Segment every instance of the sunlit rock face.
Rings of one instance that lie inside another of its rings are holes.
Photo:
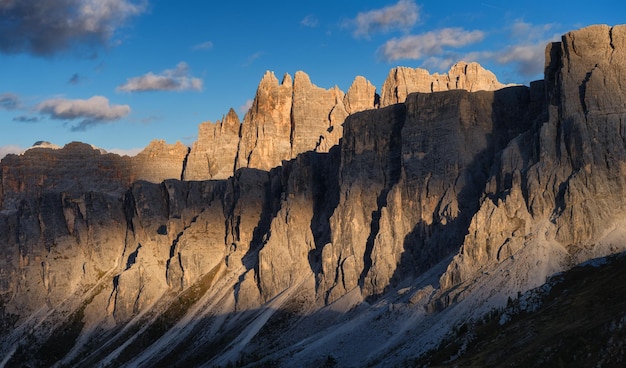
[[[241,120],[232,109],[217,123],[201,123],[197,142],[192,147],[155,141],[136,157],[120,157],[77,142],[58,148],[37,146],[20,155],[7,155],[0,165],[0,364],[42,366],[152,366],[178,364],[182,366],[266,364],[276,366],[373,366],[390,363],[400,366],[439,343],[454,327],[478,318],[527,289],[542,284],[546,277],[587,259],[620,251],[626,248],[626,232],[622,231],[625,191],[626,132],[626,27],[594,26],[566,34],[561,41],[547,46],[545,81],[505,88],[476,63],[458,63],[444,76],[416,69],[392,69],[379,97],[368,80],[358,76],[347,92],[316,87],[304,72],[278,80],[271,71],[263,76],[251,108]]]
[[[194,143],[186,163],[183,175],[184,180],[225,179],[234,175],[237,169],[244,168],[267,170],[280,166],[286,161],[296,158],[300,154],[308,151],[327,152],[338,143],[342,135],[342,125],[346,117],[351,113],[374,108],[377,102],[375,87],[363,77],[357,77],[346,95],[336,87],[327,90],[314,85],[306,73],[298,71],[293,78],[286,73],[280,83],[273,73],[268,71],[261,80],[254,99],[241,124],[236,114],[232,109],[222,120],[215,123],[206,122],[199,126],[198,141]]]
[[[132,160],[127,157],[120,157],[114,154],[105,154],[89,145],[76,142],[67,145],[62,149],[34,147],[28,150],[21,155],[8,155],[2,160],[1,193],[0,203],[4,209],[11,209],[15,207],[21,198],[35,198],[52,189],[58,192],[71,192],[82,193],[91,191],[98,192],[116,192],[125,190],[132,181]]]
[[[471,92],[480,91],[494,91],[506,86],[499,82],[493,73],[483,68],[477,63],[458,62],[457,64],[453,65],[448,73],[444,74],[440,74],[436,73],[431,75],[427,70],[420,68],[397,67],[392,69],[389,73],[383,85],[380,100],[381,107],[404,102],[409,94],[417,92],[427,93],[461,89]]]
[[[157,183],[167,179],[181,179],[181,174],[183,171],[183,166],[189,152],[189,149],[181,143],[169,144],[162,140],[154,140],[147,147],[135,156],[131,158],[133,180],[144,180]]]
[[[198,140],[194,142],[187,159],[183,175],[183,180],[196,180],[225,179],[233,175],[239,140],[239,134],[241,127],[241,123],[235,111],[232,108],[223,119],[214,123],[206,122],[200,124],[198,130]]]

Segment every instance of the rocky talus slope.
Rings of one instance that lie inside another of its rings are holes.
[[[263,76],[250,110],[241,120],[232,109],[218,123],[201,123],[197,142],[190,148],[157,140],[135,157],[120,157],[77,142],[58,149],[40,147],[3,158],[0,169],[0,366],[292,366],[400,366],[413,364],[466,324],[480,319],[575,264],[626,250],[626,167],[626,26],[593,26],[568,33],[546,48],[545,79],[527,86],[505,86],[476,63],[457,63],[445,76],[411,68],[393,68],[378,95],[373,84],[358,76],[347,92],[316,87],[302,71],[280,81],[270,71]]]

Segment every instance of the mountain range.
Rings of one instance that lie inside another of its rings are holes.
[[[458,62],[445,74],[431,74],[424,69],[392,68],[379,93],[365,77],[356,77],[348,91],[318,88],[303,71],[278,79],[269,71],[262,78],[252,105],[241,121],[232,109],[219,121],[202,123],[193,147],[154,141],[135,157],[119,156],[76,141],[61,148],[41,143],[19,155],[7,155],[0,166],[0,366],[144,367],[231,366],[499,366],[590,365],[618,366],[625,363],[626,302],[623,296],[623,255],[626,243],[626,26],[595,25],[570,32],[546,46],[544,79],[527,85],[501,85],[493,74],[475,63]]]

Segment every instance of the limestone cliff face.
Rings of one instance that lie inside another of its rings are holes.
[[[183,180],[194,180],[225,179],[233,175],[239,142],[239,132],[241,128],[240,120],[234,110],[230,109],[228,113],[222,120],[214,123],[206,122],[199,125],[198,134],[198,140],[194,142],[188,157],[183,175]]]
[[[491,177],[486,196],[463,244],[463,252],[456,256],[441,279],[442,287],[448,288],[467,281],[480,269],[498,263],[534,242],[540,241],[557,244],[570,254],[574,262],[606,254],[621,248],[618,244],[600,245],[602,239],[623,216],[625,187],[624,162],[626,158],[624,123],[626,100],[625,78],[626,27],[593,26],[563,35],[561,42],[548,45],[546,54],[545,89],[547,93],[546,112],[536,121],[535,128],[512,142],[502,154],[496,173]]]
[[[293,97],[293,84],[291,76],[286,74],[280,84],[272,72],[267,72],[261,80],[251,108],[244,117],[241,129],[241,139],[237,155],[236,168],[254,168],[264,170],[268,170],[281,164],[282,160],[291,159],[291,113]]]
[[[335,300],[340,296],[358,287],[365,269],[368,247],[371,247],[371,238],[378,230],[376,223],[376,211],[382,206],[386,192],[397,181],[399,153],[399,132],[404,122],[406,109],[404,105],[397,105],[375,111],[368,111],[352,115],[345,125],[345,132],[341,152],[341,165],[339,171],[339,203],[330,220],[331,242],[325,246],[322,252],[322,262],[323,276],[322,289],[328,302]]]
[[[269,72],[262,78],[252,107],[241,122],[232,110],[219,122],[200,125],[198,142],[191,148],[154,142],[136,158],[108,154],[76,142],[57,150],[37,148],[1,160],[0,170],[0,351],[8,365],[127,366],[257,364],[321,366],[320,356],[336,358],[341,365],[375,365],[399,351],[414,352],[437,343],[452,323],[441,325],[441,319],[483,316],[486,300],[503,300],[544,280],[546,276],[586,259],[626,249],[626,232],[621,230],[626,203],[626,130],[626,27],[596,26],[569,33],[547,48],[545,81],[501,89],[494,76],[474,64],[459,63],[443,76],[401,67],[390,72],[379,101],[372,84],[359,76],[345,95],[336,88],[319,89],[301,72],[280,82]]]
[[[294,81],[294,95],[292,115],[293,119],[292,132],[292,159],[299,153],[313,150],[326,153],[330,148],[338,143],[341,136],[341,126],[348,115],[343,104],[344,94],[336,87],[326,90],[314,86],[307,75],[302,72],[297,72]]]
[[[341,126],[349,114],[373,108],[377,105],[377,97],[374,86],[363,77],[357,77],[346,95],[336,87],[327,90],[314,85],[306,73],[298,71],[293,78],[287,73],[280,84],[272,72],[268,72],[263,76],[256,93],[252,106],[240,125],[236,114],[231,110],[222,122],[200,124],[198,141],[194,143],[189,155],[183,176],[185,180],[225,179],[233,175],[238,168],[269,170],[308,151],[327,152],[338,143],[343,134]]]
[[[1,196],[0,203],[4,208],[11,208],[20,198],[40,196],[47,191],[81,193],[92,191],[105,193],[110,192],[114,193],[126,190],[133,181],[142,180],[158,183],[167,179],[180,179],[184,163],[189,149],[179,142],[171,145],[161,140],[155,140],[139,154],[133,157],[110,154],[86,144],[77,142],[70,143],[61,149],[35,147],[28,150],[21,155],[10,155],[3,159],[0,189]]]
[[[341,125],[348,115],[344,102],[345,94],[336,87],[326,90],[312,84],[308,75],[299,70],[293,79],[287,74],[280,85],[272,73],[268,72],[261,82],[251,109],[244,118],[240,143],[235,168],[245,167],[266,170],[281,165],[283,160],[289,160],[304,152],[310,151],[325,152],[338,143],[342,135]],[[354,112],[366,108],[373,108],[375,91],[365,82],[365,86],[355,87],[351,95]],[[371,92],[369,105],[365,96]]]
[[[405,67],[398,67],[391,70],[382,87],[381,98],[380,103],[381,107],[404,102],[408,95],[415,92],[433,92],[446,91],[456,89],[463,89],[471,92],[478,91],[493,91],[506,87],[502,83],[498,82],[496,76],[476,63],[459,62],[451,67],[450,71],[446,74],[441,75],[437,73],[431,75],[427,70],[419,68],[414,69]]]
[[[331,220],[332,242],[324,248],[323,259],[325,282],[330,302],[358,285],[365,296],[380,294],[396,281],[409,274],[423,272],[441,260],[461,244],[463,234],[478,207],[478,203],[496,152],[503,148],[508,141],[529,127],[525,113],[530,103],[528,90],[525,86],[496,92],[469,93],[461,90],[446,93],[412,94],[405,103],[350,116],[344,126],[340,178],[340,200]]]
[[[20,155],[9,155],[2,160],[0,179],[1,194],[0,205],[6,209],[13,209],[22,197],[37,198],[51,188],[61,191],[82,193],[91,191],[104,193],[122,191],[129,186],[133,179],[132,169],[133,165],[131,159],[112,154],[105,154],[89,145],[76,142],[68,144],[62,149],[40,148],[32,148]]]
[[[345,95],[343,103],[348,114],[353,114],[360,111],[369,110],[378,107],[379,101],[379,97],[376,92],[376,87],[371,84],[368,80],[361,76],[357,76]]]
[[[154,140],[143,150],[138,154],[131,158],[133,180],[144,180],[157,183],[167,179],[180,179],[183,171],[183,167],[190,149],[179,142],[172,144],[168,144],[162,140]]]

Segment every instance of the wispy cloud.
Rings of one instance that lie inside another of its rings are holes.
[[[356,17],[344,23],[346,27],[353,28],[353,36],[359,38],[369,38],[373,33],[386,32],[393,30],[401,30],[408,31],[420,19],[419,8],[413,0],[400,0],[397,4],[374,10],[358,13]]]
[[[18,96],[12,93],[2,93],[4,94],[0,94],[0,110],[12,110],[16,109],[20,107],[20,100]]]
[[[128,79],[126,83],[117,87],[117,91],[130,92],[163,91],[186,91],[184,90],[198,91],[202,90],[203,84],[202,79],[191,76],[188,65],[184,62],[180,62],[174,69],[168,69],[158,74],[150,72],[145,75]]]
[[[310,14],[306,16],[300,21],[300,25],[304,26],[305,27],[313,28],[317,27],[318,23],[319,23],[318,19],[315,15],[311,14]]]
[[[545,54],[545,48],[548,43],[556,41],[560,38],[560,32],[553,31],[558,27],[554,24],[535,25],[521,21],[517,21],[504,30],[507,34],[507,45],[499,49],[493,50],[475,51],[464,55],[461,59],[468,60],[473,60],[483,62],[493,62],[505,66],[510,66],[518,77],[528,78],[529,77],[537,77],[543,73]]]
[[[213,48],[213,43],[210,41],[206,41],[195,45],[191,48],[195,51],[205,50],[209,50]]]
[[[461,28],[445,28],[438,30],[429,32],[418,35],[411,35],[400,38],[395,38],[386,42],[378,51],[382,58],[387,61],[393,61],[403,59],[409,59],[418,60],[442,55],[450,48],[458,48],[481,41],[485,36],[483,32],[478,30],[469,31]]]
[[[25,123],[34,123],[39,121],[40,119],[39,117],[35,116],[19,115],[21,116],[14,117],[12,120],[16,122]]]
[[[118,27],[123,26],[128,19],[142,13],[146,10],[146,0],[45,0],[2,0],[0,4],[0,13],[3,20],[0,24],[0,52],[12,54],[24,52],[39,56],[50,56],[69,49],[74,46],[95,46],[108,44]]]
[[[131,110],[128,105],[111,105],[108,99],[102,96],[94,96],[86,100],[76,99],[74,100],[59,98],[50,99],[42,102],[36,106],[36,110],[40,113],[48,116],[53,119],[73,121],[74,120],[81,120],[78,124],[71,127],[71,131],[83,131],[97,125],[117,120],[129,114]]]
[[[463,58],[454,53],[446,53],[445,55],[439,56],[432,56],[427,58],[422,62],[421,67],[425,68],[430,71],[436,71],[443,72],[449,70],[451,66],[460,60],[468,60],[468,59]],[[469,59],[470,60],[474,59]]]
[[[245,64],[243,65],[246,67],[250,66],[254,61],[261,57],[264,53],[260,51],[249,56]]]
[[[534,76],[543,72],[545,54],[545,48],[548,43],[559,39],[560,34],[553,32],[555,25],[551,24],[535,25],[521,21],[517,21],[509,29],[511,45],[502,50],[484,54],[487,58],[495,60],[498,63],[504,65],[512,65],[520,75],[527,77]]]
[[[25,149],[17,145],[7,145],[3,146],[0,146],[0,159],[4,158],[6,155],[11,154],[18,154],[24,152]]]
[[[240,114],[242,114],[242,115],[246,114],[253,104],[253,100],[252,99],[248,99],[244,104],[240,106],[238,110],[239,110]]]

